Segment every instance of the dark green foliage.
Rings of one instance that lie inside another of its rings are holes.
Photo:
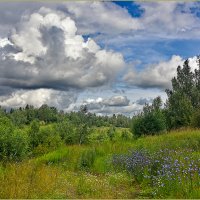
[[[185,61],[182,68],[178,65],[177,72],[177,77],[172,78],[172,89],[170,90],[166,90],[167,96],[168,94],[168,99],[166,103],[166,108],[165,110],[168,128],[168,129],[177,128],[185,126],[189,126],[191,122],[192,114],[194,111],[199,109],[200,107],[200,61],[198,56],[197,62],[199,67],[199,68],[192,72],[190,67],[189,64],[188,60]]]
[[[132,133],[136,136],[138,137],[144,134],[145,132],[145,128],[144,117],[141,115],[139,115],[135,117],[134,116],[131,128]]]
[[[200,128],[200,109],[196,110],[192,115],[191,119],[191,123],[192,127],[199,128]]]
[[[162,104],[161,99],[162,98],[158,97],[154,99],[152,105],[150,105],[146,104],[143,109],[143,112],[137,116],[133,118],[132,127],[132,131],[135,136],[147,135],[151,135],[156,134],[162,132],[166,130],[166,122],[164,114],[161,108]]]
[[[165,118],[162,112],[157,112],[153,113],[154,112],[146,114],[141,114],[141,115],[134,118],[133,117],[132,131],[136,136],[147,135],[153,135],[161,132],[166,130],[166,127]]]
[[[43,121],[47,123],[50,122],[56,122],[58,120],[57,115],[57,109],[54,107],[49,107],[49,106],[45,104],[41,106],[38,110],[38,119],[41,121]]]
[[[14,125],[13,125],[11,120],[6,117],[2,117],[1,119],[0,117],[0,159],[5,160],[19,160],[25,157],[28,151],[29,140],[28,139],[27,135],[23,132],[19,130],[15,129]]]
[[[37,110],[32,106],[27,104],[25,108],[26,116],[27,124],[29,124],[34,120],[37,118]]]
[[[88,127],[92,127],[93,126],[97,127],[106,126],[110,126],[110,125],[118,127],[129,128],[130,126],[130,118],[127,117],[122,115],[114,115],[110,117],[106,116],[96,116],[95,112],[94,114],[87,111],[88,112],[84,112],[84,109],[87,110],[87,108],[82,109],[81,107],[82,111],[76,112],[66,113],[65,115],[73,124],[77,126],[81,123],[87,123]]]
[[[27,156],[28,155],[29,147],[29,139],[27,134],[21,130],[19,129],[15,129],[13,133],[9,136],[7,143],[8,146],[6,147],[7,151],[7,153],[6,157],[10,159],[11,160],[21,160]],[[9,149],[8,147],[9,145]]]
[[[127,117],[121,114],[120,114],[116,116],[113,121],[113,125],[115,125],[117,127],[121,127],[126,128],[130,127],[130,118]]]
[[[167,104],[167,109],[165,110],[166,118],[168,129],[184,127],[182,126],[188,126],[190,123],[192,114],[194,109],[191,102],[186,95],[182,94],[179,92],[175,92],[168,100],[166,106]]]

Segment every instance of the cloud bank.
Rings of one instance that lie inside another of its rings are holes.
[[[141,48],[145,47],[145,42],[150,40],[150,46],[146,50],[146,54],[153,52],[153,40],[192,39],[198,39],[200,32],[200,19],[197,12],[199,7],[197,2],[186,3],[170,2],[141,2],[133,3],[138,5],[141,11],[141,15],[138,18],[133,15],[124,7],[118,5],[113,2],[67,2],[63,3],[13,3],[12,5],[5,3],[1,3],[0,10],[0,105],[6,107],[17,107],[24,106],[28,103],[38,107],[45,103],[68,111],[77,109],[80,103],[84,103],[88,105],[89,109],[99,114],[120,113],[133,113],[139,109],[146,102],[151,102],[152,97],[146,98],[142,97],[132,103],[133,100],[127,98],[126,94],[118,91],[125,91],[131,88],[158,88],[162,90],[171,87],[171,78],[176,75],[176,69],[178,65],[182,65],[184,61],[184,57],[178,54],[174,55],[172,53],[170,59],[163,59],[151,58],[157,62],[145,65],[140,68],[133,66],[135,62],[140,67],[142,60],[131,60],[132,65],[125,60],[125,56],[132,57],[137,53],[137,48],[133,49],[126,47],[131,43],[137,42],[137,46],[141,41]],[[78,96],[88,90],[98,91],[100,89],[109,88],[113,91],[116,91],[115,95],[109,94],[110,97],[101,96],[98,98],[84,96],[77,104]],[[196,68],[195,56],[189,60],[192,68]]]

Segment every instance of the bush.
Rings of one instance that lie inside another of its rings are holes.
[[[146,114],[142,114],[134,118],[133,117],[132,130],[133,134],[137,136],[146,135],[153,135],[161,132],[166,130],[166,126],[165,117],[161,111],[156,111],[158,112],[151,112]]]
[[[161,107],[162,106],[162,102],[160,97],[158,97],[153,100],[152,105],[146,104],[145,105],[143,108],[143,112],[139,115],[138,116],[133,118],[132,129],[133,134],[138,137],[138,136],[145,135],[151,135],[159,133],[165,130],[166,130],[166,119],[163,111]]]
[[[61,146],[62,142],[60,135],[59,135],[53,127],[49,126],[44,126],[46,127],[40,127],[39,133],[40,139],[40,143],[41,145],[46,147],[50,149],[55,149],[60,146]]]
[[[29,139],[28,135],[21,130],[19,129],[15,129],[13,133],[9,139],[8,143],[10,147],[9,151],[6,153],[8,153],[7,157],[8,157],[12,160],[21,160],[27,156],[29,148]]]
[[[5,160],[20,160],[26,156],[28,152],[29,142],[28,136],[21,130],[15,129],[12,123],[8,118],[4,117],[2,118],[0,118],[0,159]]]
[[[51,125],[45,126],[41,126],[40,128],[39,122],[35,121],[34,120],[31,124],[31,126],[28,132],[29,133],[30,141],[32,149],[36,149],[33,151],[38,153],[37,154],[43,153],[46,152],[50,149],[55,149],[61,145],[62,144],[62,140],[59,134],[55,128]]]
[[[65,143],[66,144],[74,144],[76,141],[75,131],[73,126],[74,125],[70,123],[70,122],[66,120],[64,121],[63,121],[59,123],[56,125],[56,129],[59,134],[61,138]]]

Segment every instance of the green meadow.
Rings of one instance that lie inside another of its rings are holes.
[[[145,136],[138,138],[134,138],[127,128],[116,128],[112,140],[108,139],[107,128],[98,128],[94,129],[90,136],[90,142],[87,144],[82,144],[62,145],[56,149],[43,153],[43,151],[30,156],[20,161],[2,161],[0,165],[0,199],[11,198],[19,199],[22,198],[104,198],[117,198],[121,199],[144,198],[200,198],[200,137],[200,130],[186,129],[174,131],[154,136]],[[177,163],[178,167],[172,166],[166,173],[166,169],[162,174],[157,173],[156,170],[163,171],[162,163],[166,163],[165,158],[171,158],[167,165]],[[126,162],[130,161],[130,157],[133,161],[135,159],[139,162],[131,164],[136,167],[131,169],[126,166]],[[146,158],[151,158],[151,164],[146,163]],[[170,177],[167,173],[176,173]],[[122,136],[126,130],[126,137]]]

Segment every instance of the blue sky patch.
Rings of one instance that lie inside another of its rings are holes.
[[[137,18],[141,17],[144,12],[144,11],[141,7],[140,5],[135,2],[129,1],[113,1],[114,3],[122,7],[123,8],[127,9],[127,10],[132,17],[137,17],[135,18],[139,17]]]

